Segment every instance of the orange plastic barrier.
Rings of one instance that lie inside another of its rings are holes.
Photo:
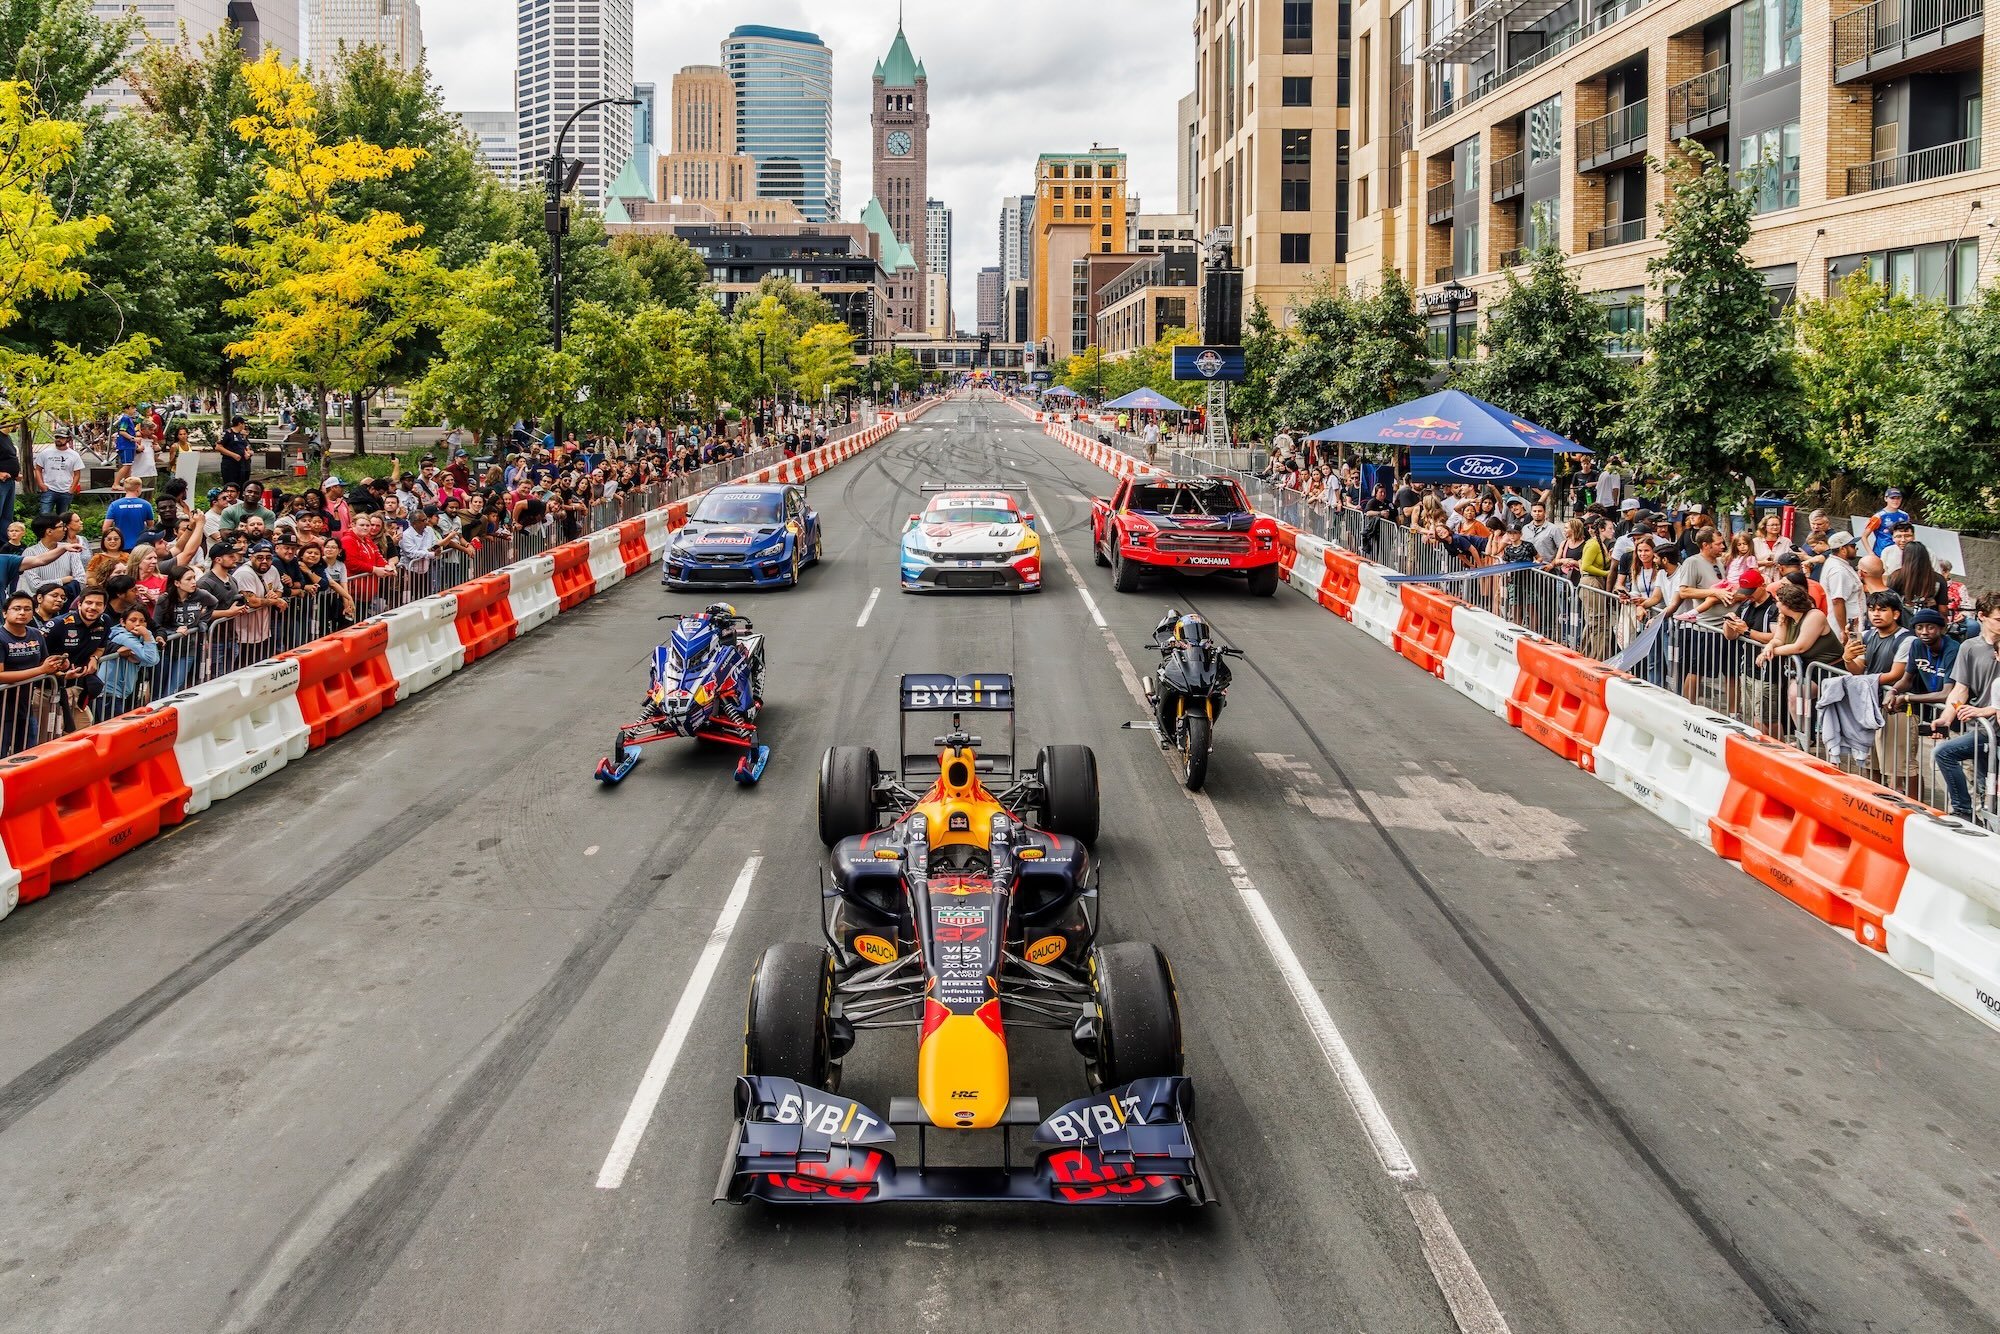
[[[376,717],[395,703],[397,684],[387,660],[388,625],[377,620],[331,634],[280,656],[298,659],[301,666],[297,697],[311,732],[310,743],[314,749]]]
[[[1289,581],[1297,559],[1297,529],[1280,522],[1277,526],[1277,549],[1279,553],[1279,577],[1281,581]]]
[[[625,573],[629,577],[642,573],[651,562],[652,557],[645,535],[645,520],[634,519],[619,523],[619,549],[625,564]]]
[[[1353,606],[1359,595],[1361,559],[1352,552],[1329,546],[1324,557],[1324,576],[1321,582],[1319,596],[1320,605],[1345,619],[1352,619]]]
[[[688,505],[684,502],[675,502],[667,507],[668,523],[669,532],[685,527],[688,517]]]
[[[511,578],[503,571],[469,581],[451,590],[459,597],[456,630],[468,664],[498,650],[517,637],[517,622],[510,604]]]
[[[1720,809],[1710,823],[1711,843],[1718,855],[1740,863],[1743,870],[1826,923],[1852,933],[1861,944],[1886,953],[1887,940],[1883,919],[1895,909],[1909,869],[1903,850],[1903,827],[1911,815],[1926,809],[1895,792],[1853,776],[1773,739],[1727,734],[1724,760],[1730,777]]]
[[[137,711],[0,760],[0,835],[12,866],[21,874],[20,901],[26,903],[48,895],[54,883],[79,878],[157,835],[163,826],[181,822],[190,793],[174,755],[179,720],[171,709]]]
[[[1402,612],[1396,632],[1397,649],[1404,657],[1435,676],[1442,678],[1444,659],[1450,650],[1453,638],[1453,607],[1464,605],[1460,600],[1425,586],[1405,583],[1399,586]],[[1602,702],[1602,689],[1600,684],[1598,697]]]
[[[595,592],[595,580],[589,567],[590,544],[587,538],[555,547],[551,553],[555,559],[554,586],[557,593],[560,611],[567,612],[593,596]]]
[[[1508,721],[1535,740],[1587,771],[1595,772],[1594,747],[1601,740],[1608,717],[1604,682],[1621,674],[1588,657],[1553,643],[1523,638],[1515,648],[1521,672],[1508,705]]]

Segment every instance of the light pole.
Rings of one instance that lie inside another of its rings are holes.
[[[562,125],[547,165],[545,224],[551,242],[552,304],[552,343],[554,353],[562,351],[564,290],[562,237],[569,231],[569,214],[562,200],[574,187],[583,165],[581,160],[566,164],[562,153],[566,137],[576,120],[585,112],[604,105],[638,106],[641,102],[632,98],[602,97],[581,105],[572,112]],[[563,415],[559,406],[554,415],[554,442],[559,448],[563,442]]]
[[[765,350],[767,334],[760,330],[756,336],[758,355],[758,384],[757,411],[758,433],[760,437],[768,436],[770,429],[765,407]]]

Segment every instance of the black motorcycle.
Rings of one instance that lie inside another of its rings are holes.
[[[1241,651],[1218,643],[1202,616],[1192,613],[1184,616],[1170,610],[1154,632],[1154,644],[1163,656],[1158,670],[1141,683],[1154,707],[1154,726],[1162,748],[1176,751],[1180,758],[1184,786],[1191,791],[1198,791],[1204,783],[1212,741],[1213,726],[1223,708],[1233,675],[1225,659],[1244,656]]]

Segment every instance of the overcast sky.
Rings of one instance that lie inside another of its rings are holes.
[[[975,327],[977,270],[997,262],[998,211],[1003,195],[1032,193],[1034,157],[1040,152],[1088,149],[1093,142],[1128,152],[1132,185],[1149,211],[1171,211],[1174,201],[1174,123],[1177,101],[1194,87],[1190,0],[908,0],[904,25],[913,50],[930,77],[930,194],[954,209],[953,301],[960,328]],[[685,65],[719,63],[721,40],[739,24],[756,23],[816,31],[835,53],[835,152],[843,162],[843,216],[854,221],[872,193],[869,123],[872,66],[890,47],[896,26],[895,0],[636,0],[635,78],[659,85],[662,116],[670,77]],[[515,30],[492,0],[421,0],[428,65],[454,111],[503,109],[511,106]]]

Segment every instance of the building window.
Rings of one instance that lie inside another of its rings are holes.
[[[1529,108],[1527,115],[1529,144],[1528,160],[1530,164],[1560,158],[1562,144],[1561,111],[1561,98],[1559,94]]]
[[[1308,107],[1312,105],[1312,78],[1308,76],[1284,76],[1282,80],[1281,95],[1281,104],[1285,107]]]
[[[1105,238],[1111,237],[1112,233],[1112,228],[1111,224],[1101,224],[1099,230],[1100,237]]]
[[[1747,82],[1801,63],[1803,0],[1748,0],[1741,6],[1744,58],[1740,81]]]
[[[1282,13],[1283,31],[1283,53],[1289,55],[1310,55],[1313,49],[1313,0],[1284,0]]]
[[[1049,169],[1051,179],[1061,180],[1066,178],[1067,174],[1066,166],[1059,164],[1052,164]]]
[[[1751,189],[1759,213],[1797,206],[1800,201],[1800,125],[1795,122],[1740,138],[1737,177],[1738,186]]]
[[[1452,272],[1455,277],[1471,276],[1481,272],[1480,225],[1476,220],[1454,226],[1452,237]]]
[[[1050,190],[1051,198],[1059,200],[1066,198],[1066,188],[1062,186],[1052,186]]]
[[[1281,233],[1279,239],[1279,261],[1285,264],[1307,264],[1311,262],[1310,253],[1310,233]]]
[[[1642,354],[1646,323],[1645,300],[1643,289],[1628,289],[1598,294],[1604,304],[1607,324],[1607,335],[1604,348],[1606,355],[1617,357],[1636,357]]]
[[[1064,218],[1065,214],[1065,206],[1058,204],[1052,206],[1052,214],[1054,219],[1060,220]]]
[[[1311,130],[1281,130],[1281,161],[1283,165],[1308,165],[1311,161]]]
[[[1310,200],[1310,181],[1306,179],[1292,179],[1288,178],[1281,181],[1281,212],[1309,212],[1311,207]]]
[[[1080,163],[1076,165],[1075,176],[1076,179],[1090,179],[1093,175],[1093,168],[1091,164],[1085,163]]]
[[[1535,200],[1527,210],[1522,249],[1525,258],[1547,248],[1559,247],[1560,201],[1557,197]]]

